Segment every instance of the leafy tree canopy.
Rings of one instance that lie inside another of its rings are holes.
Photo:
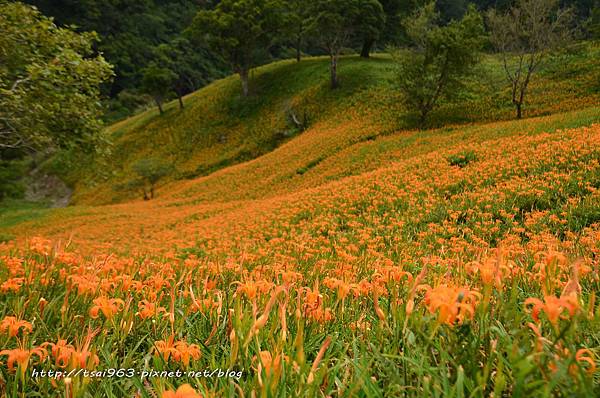
[[[161,114],[163,113],[162,103],[171,91],[174,83],[177,79],[177,74],[170,69],[151,64],[151,65],[143,70],[142,89],[148,94],[152,96]]]
[[[220,52],[224,59],[230,63],[232,69],[240,75],[244,96],[248,95],[248,71],[259,62],[257,55],[261,54],[261,50],[268,49],[274,42],[283,22],[283,3],[278,0],[222,0],[213,10],[201,10],[195,17],[189,31],[197,40],[206,39],[214,51]]]
[[[0,151],[33,151],[63,148],[74,146],[87,149],[95,148],[100,138],[100,85],[112,77],[112,69],[102,56],[92,51],[98,35],[92,33],[76,33],[70,29],[57,27],[50,18],[44,16],[34,8],[20,3],[10,3],[0,2],[0,119]]]
[[[479,53],[485,40],[482,16],[471,6],[461,20],[454,20],[446,25],[439,25],[440,14],[434,10],[436,5],[432,2],[419,10],[412,16],[405,19],[403,23],[410,42],[410,47],[404,51],[395,51],[395,55],[399,68],[399,85],[404,94],[407,105],[419,112],[421,126],[425,123],[427,116],[435,107],[442,96],[447,96],[461,88],[463,79],[479,61]]]

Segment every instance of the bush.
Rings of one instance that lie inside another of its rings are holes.
[[[22,161],[10,161],[0,160],[0,200],[7,198],[23,198],[25,191],[25,186],[22,181],[22,177],[26,171],[26,164]]]
[[[446,158],[451,166],[457,166],[461,169],[470,163],[477,160],[477,154],[473,151],[465,151],[457,154],[451,155]]]
[[[173,165],[156,158],[146,158],[140,160],[133,164],[132,169],[139,177],[139,179],[133,180],[128,184],[129,188],[142,188],[145,201],[154,198],[154,193],[156,185],[160,180],[173,172]]]

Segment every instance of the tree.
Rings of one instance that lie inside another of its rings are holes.
[[[0,3],[0,54],[2,58],[0,65],[0,156],[3,150],[16,149],[25,152],[57,149],[75,146],[88,150],[97,147],[101,141],[100,126],[100,85],[112,77],[112,68],[101,55],[94,53],[93,46],[97,39],[96,33],[76,33],[70,29],[57,27],[50,18],[45,17],[33,7],[18,3]]]
[[[279,0],[222,0],[213,10],[202,10],[197,13],[188,32],[197,38],[206,37],[213,51],[221,53],[224,59],[230,63],[232,70],[241,77],[243,96],[249,96],[249,72],[257,63],[257,54],[262,50],[270,48],[276,37],[276,33],[279,29],[282,21],[281,17],[283,6]]]
[[[128,186],[131,187],[141,187],[143,191],[143,196],[144,200],[154,199],[156,185],[161,179],[170,174],[173,170],[173,166],[159,159],[151,158],[146,158],[140,160],[133,164],[132,169],[139,177],[139,178],[130,182]]]
[[[501,14],[492,9],[487,13],[488,21],[491,32],[491,41],[495,48],[501,55],[506,77],[511,86],[512,102],[516,108],[516,117],[521,119],[523,106],[529,84],[533,76],[549,53],[567,43],[571,35],[570,24],[572,20],[572,11],[558,8],[558,0],[519,0],[516,6],[512,7],[505,13]]]
[[[289,0],[285,2],[286,6],[285,10],[286,12],[284,31],[296,51],[296,59],[299,63],[301,59],[302,48],[306,39],[309,17],[309,8],[310,0]]]
[[[155,65],[157,64],[152,64],[143,70],[142,87],[143,91],[153,97],[160,114],[164,113],[162,105],[164,100],[168,96],[172,89],[173,83],[177,80],[177,75],[169,69]]]
[[[410,45],[406,51],[394,50],[394,57],[398,64],[399,70],[399,85],[404,94],[407,105],[420,113],[419,121],[421,126],[425,124],[427,116],[436,106],[441,97],[447,96],[461,88],[463,79],[479,61],[479,54],[484,42],[484,32],[482,16],[472,6],[460,21],[453,21],[445,26],[438,25],[439,14],[435,10],[435,4],[432,2],[420,9],[412,16],[405,19],[403,23]]]
[[[355,31],[355,23],[360,13],[359,0],[313,0],[310,10],[311,15],[309,26],[309,30],[319,43],[327,52],[330,58],[330,80],[331,88],[335,89],[339,85],[337,72],[339,57],[343,48],[347,45],[352,35]]]
[[[401,26],[401,22],[403,18],[404,10],[408,2],[405,0],[379,0],[383,8],[385,16],[385,25],[380,34],[379,42],[384,45],[397,44],[400,37],[402,28]]]
[[[440,13],[440,17],[443,23],[446,23],[452,20],[459,20],[464,14],[467,10],[469,1],[467,0],[436,0],[436,10]]]
[[[190,42],[184,38],[176,38],[170,42],[159,45],[156,49],[156,55],[157,61],[160,66],[173,72],[172,87],[178,98],[180,109],[184,108],[182,97],[186,94],[194,91],[198,88],[205,82],[206,73],[203,68],[198,69],[198,65],[202,65],[202,52],[194,51]]]
[[[590,16],[587,22],[587,29],[591,38],[596,39],[600,39],[600,0],[596,0],[590,12]]]
[[[369,58],[373,46],[380,37],[380,35],[385,25],[386,16],[382,4],[377,0],[359,0],[359,9],[360,11],[356,23],[357,34],[362,40],[362,48],[360,54],[361,57],[365,58]]]

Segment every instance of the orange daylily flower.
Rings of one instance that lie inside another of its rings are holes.
[[[475,308],[481,296],[481,294],[476,291],[463,287],[450,286],[443,284],[433,288],[425,286],[426,292],[424,302],[430,313],[434,313],[438,312],[438,318],[439,322],[449,325],[462,324],[465,320],[473,317],[475,312]]]
[[[63,367],[70,366],[70,368],[95,368],[99,363],[99,358],[94,349],[90,348],[93,337],[99,332],[99,329],[93,330],[89,328],[82,342],[78,342],[75,348],[67,344],[63,341],[59,340],[56,346],[51,346],[58,351],[58,356],[55,356],[57,363],[63,364]]]
[[[167,361],[171,358],[175,361],[181,362],[184,366],[188,366],[191,359],[198,360],[201,356],[201,352],[199,346],[195,344],[189,344],[185,341],[181,340],[176,342],[174,340],[174,335],[171,335],[167,340],[161,341],[156,341],[154,345],[156,352],[161,355],[164,360]]]
[[[260,375],[264,369],[264,371],[267,378],[273,377],[276,381],[280,378],[282,370],[282,361],[289,362],[289,357],[279,353],[274,356],[268,351],[264,350],[260,352],[258,357],[256,356],[253,357],[253,361],[257,363],[257,369]]]
[[[568,319],[569,316],[573,316],[579,309],[579,304],[576,295],[569,295],[565,297],[545,296],[543,301],[537,298],[528,298],[524,304],[526,308],[530,307],[532,318],[537,322],[539,322],[539,316],[540,312],[544,312],[551,324],[556,325],[560,319]],[[568,316],[564,313],[568,311]]]
[[[151,318],[158,314],[167,312],[165,308],[157,305],[156,303],[151,302],[147,300],[141,300],[138,304],[139,310],[136,314],[140,316],[140,318],[145,319]]]
[[[168,390],[162,393],[161,398],[202,398],[202,396],[192,387],[188,384],[184,384],[179,387],[176,391]]]
[[[39,237],[34,237],[29,240],[29,246],[30,250],[39,254],[45,255],[49,255],[52,249],[52,241]]]
[[[4,350],[0,351],[0,356],[7,355],[7,366],[9,371],[13,371],[16,363],[16,365],[21,367],[21,371],[24,373],[30,361],[33,356],[37,356],[40,362],[44,361],[47,355],[46,350],[42,347],[35,347],[31,349],[17,348],[9,350]]]
[[[100,311],[108,319],[110,319],[124,307],[124,301],[120,299],[111,299],[104,297],[99,297],[93,300],[94,305],[89,311],[90,315],[94,319],[98,317]]]
[[[593,353],[588,349],[579,349],[576,353],[575,360],[579,362],[581,366],[585,366],[587,374],[590,375],[594,374],[596,370],[596,364]]]
[[[177,350],[175,347],[174,339],[174,335],[172,335],[166,340],[161,340],[154,343],[155,350],[160,354],[161,354],[166,363],[172,355],[177,355]]]
[[[188,366],[191,359],[198,360],[201,356],[201,352],[199,346],[195,344],[189,344],[184,341],[179,341],[175,343],[175,348],[176,352],[174,355],[174,359],[182,363],[186,367]]]
[[[63,368],[67,368],[75,351],[74,345],[68,344],[67,340],[60,339],[55,343],[51,343],[47,342],[42,344],[43,348],[50,347],[50,352],[55,361],[56,366]]]
[[[16,337],[21,329],[24,334],[30,333],[33,329],[32,325],[29,321],[19,320],[13,316],[6,316],[0,323],[0,332],[4,332],[8,331],[9,337]]]
[[[0,284],[0,291],[4,292],[13,291],[19,291],[25,280],[25,279],[21,277],[17,277],[15,278],[11,278]]]

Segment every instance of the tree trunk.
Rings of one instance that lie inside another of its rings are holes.
[[[300,62],[301,60],[301,48],[302,38],[299,34],[296,41],[296,58],[297,62]]]
[[[370,57],[370,53],[375,41],[370,38],[368,38],[364,40],[362,48],[360,55],[360,57],[364,58],[368,58]]]
[[[150,190],[150,199],[154,199],[154,187],[155,186],[151,185]]]
[[[248,70],[246,69],[242,69],[239,73],[242,85],[242,89],[243,95],[244,97],[248,97],[249,91],[249,82],[248,84],[249,77]]]
[[[517,119],[521,119],[522,117],[522,104],[517,102],[515,105],[516,105],[517,115]]]
[[[182,95],[178,92],[178,98],[180,109],[184,109],[184,104],[182,99]]]
[[[423,129],[423,128],[425,125],[428,113],[428,111],[422,109],[420,113],[419,124],[419,128]]]
[[[162,106],[162,100],[160,98],[156,97],[154,99],[159,111],[159,115],[160,114],[162,115],[164,112]]]
[[[330,65],[330,70],[331,78],[330,76],[331,87],[332,89],[336,89],[339,85],[337,74],[337,68],[338,56],[336,55],[330,55],[331,62]]]

